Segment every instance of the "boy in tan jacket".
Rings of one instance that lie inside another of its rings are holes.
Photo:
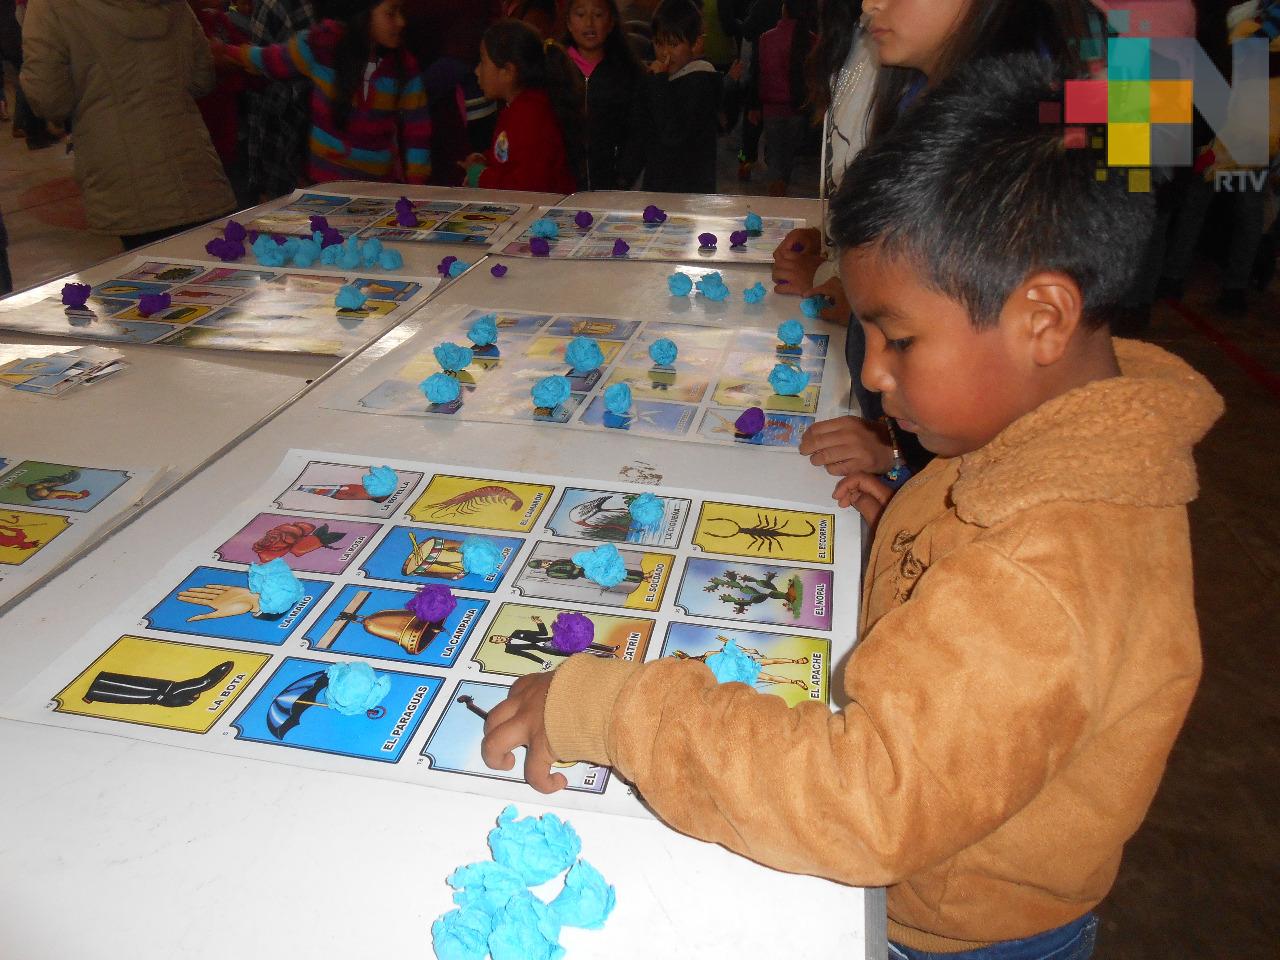
[[[1064,149],[1061,129],[1039,123],[1039,103],[1062,97],[1047,68],[1031,57],[984,62],[941,85],[893,132],[864,151],[847,172],[830,214],[845,287],[868,338],[862,380],[938,458],[892,497],[879,481],[845,477],[835,496],[878,523],[862,596],[860,640],[843,673],[849,704],[838,713],[717,682],[703,665],[664,659],[644,666],[575,655],[552,674],[522,678],[486,722],[485,760],[509,770],[514,746],[527,745],[525,778],[544,792],[564,786],[552,760],[612,764],[667,824],[779,869],[888,889],[890,957],[1086,958],[1092,951],[1097,922],[1090,912],[1113,884],[1124,844],[1144,819],[1201,671],[1185,505],[1197,494],[1192,447],[1221,413],[1221,399],[1201,376],[1158,347],[1110,338],[1106,321],[1124,297],[1150,228],[1149,196],[1127,192],[1121,170],[1100,183],[1090,151]]]

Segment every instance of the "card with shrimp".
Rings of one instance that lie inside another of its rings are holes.
[[[526,532],[533,529],[555,489],[552,485],[526,483],[507,480],[497,481],[481,478],[436,474],[408,511],[409,518],[419,522],[440,523],[458,526],[518,532]]]
[[[831,650],[831,641],[823,637],[783,634],[718,626],[671,622],[659,656],[704,662],[710,657],[724,652],[730,641],[736,649],[732,655],[749,657],[759,669],[753,685],[759,692],[779,695],[791,706],[804,702],[828,703]]]
[[[831,514],[707,500],[703,502],[693,536],[693,544],[706,552],[731,556],[815,563],[834,564],[836,517]]]
[[[421,472],[396,470],[396,486],[389,495],[373,495],[363,486],[363,477],[371,468],[347,464],[312,461],[306,465],[285,491],[274,500],[275,506],[285,509],[335,515],[389,518],[420,483],[424,476]]]
[[[214,550],[214,559],[238,564],[264,563],[281,558],[293,571],[335,575],[342,573],[368,545],[381,528],[377,523],[342,520],[325,520],[288,514],[264,513],[259,515],[233,537]]]
[[[187,575],[166,597],[142,618],[141,624],[151,629],[180,634],[275,645],[283,644],[333,585],[324,581],[301,579],[304,596],[283,613],[263,612],[260,595],[249,589],[247,571],[205,566],[200,566]]]

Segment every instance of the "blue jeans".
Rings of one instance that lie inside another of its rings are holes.
[[[1092,955],[1095,945],[1098,920],[1094,914],[1090,913],[1064,926],[1023,939],[999,942],[979,949],[957,953],[932,953],[910,949],[890,942],[888,952],[889,960],[1088,960]]]

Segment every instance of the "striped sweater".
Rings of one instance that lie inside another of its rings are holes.
[[[340,22],[328,20],[295,34],[285,42],[273,45],[227,47],[227,52],[249,72],[277,79],[306,77],[312,84],[308,174],[313,182],[349,179],[426,183],[431,171],[429,143],[431,129],[426,94],[415,58],[405,50],[392,51],[377,61],[375,68],[358,93],[345,130],[339,130],[333,114],[336,78],[334,63],[335,49],[345,28]]]

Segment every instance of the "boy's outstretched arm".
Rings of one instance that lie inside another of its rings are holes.
[[[739,684],[719,685],[704,665],[666,658],[643,666],[576,654],[550,676],[517,681],[509,702],[492,714],[484,748],[486,761],[510,768],[509,749],[528,742],[530,783],[545,791],[550,760],[581,760],[613,766],[670,826],[777,868],[862,885],[889,885],[986,837],[1028,802],[1070,754],[1094,707],[1089,641],[1034,572],[981,545],[971,545],[942,558],[916,586],[915,595],[871,626],[843,679],[853,703],[837,715],[816,701],[789,708],[782,699]]]

